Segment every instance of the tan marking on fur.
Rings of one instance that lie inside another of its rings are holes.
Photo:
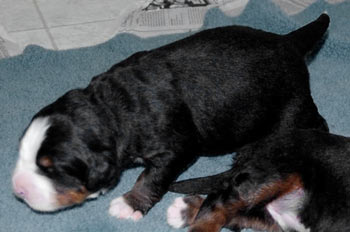
[[[64,192],[57,195],[57,200],[61,206],[67,206],[75,204],[79,204],[83,202],[89,194],[89,193],[84,186],[79,190],[69,190]]]
[[[227,208],[230,220],[229,225],[236,225],[242,228],[251,228],[257,230],[280,231],[281,230],[277,223],[272,220],[270,223],[262,220],[258,218],[249,218],[239,215],[239,211],[248,208],[250,208],[264,201],[267,201],[284,196],[284,195],[303,187],[303,184],[299,175],[297,174],[289,174],[286,179],[279,180],[275,182],[269,183],[262,187],[258,190],[253,192],[253,194],[245,198],[240,199],[239,201],[234,203],[230,205],[224,206]]]
[[[263,187],[259,190],[253,196],[249,197],[248,203],[252,204],[256,204],[262,201],[267,200],[274,198],[278,198],[284,195],[294,191],[298,189],[303,188],[303,184],[299,175],[297,174],[291,174],[285,179],[270,183]]]
[[[189,228],[189,232],[217,232],[221,230],[226,224],[227,218],[227,213],[225,208],[223,207],[215,207],[212,211],[199,219],[195,221],[195,223]]]
[[[247,197],[243,197],[231,203],[226,203],[223,205],[219,204],[210,212],[193,222],[190,222],[190,232],[213,232],[220,231],[222,227],[228,226],[242,228],[249,228],[259,230],[265,230],[273,232],[280,232],[281,230],[277,223],[272,220],[268,222],[258,218],[248,218],[240,213],[264,201],[268,201],[282,196],[303,187],[303,184],[299,175],[297,174],[290,174],[287,178],[270,183],[264,186],[258,190],[253,192],[253,194]],[[193,213],[198,214],[200,206],[195,204],[193,208],[189,208]]]
[[[225,226],[233,225],[231,226],[236,226],[240,228],[249,228],[255,230],[263,231],[276,232],[281,232],[281,230],[278,224],[274,222],[269,223],[258,218],[249,218],[242,216],[237,216],[233,218],[232,218],[228,224]]]
[[[52,159],[47,156],[44,156],[39,159],[39,164],[44,167],[49,167],[53,166],[53,162]]]
[[[186,211],[184,212],[183,213],[186,218],[185,219],[185,226],[191,225],[193,223],[204,200],[202,197],[195,195],[197,196],[190,196],[183,199],[184,201],[187,205]]]

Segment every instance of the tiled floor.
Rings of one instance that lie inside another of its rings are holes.
[[[0,0],[0,26],[3,26],[13,41],[23,47],[29,44],[37,44],[46,48],[53,49],[66,49],[89,46],[104,42],[114,36],[117,32],[119,27],[121,14],[147,1],[145,0]],[[289,14],[297,13],[316,0],[272,0],[276,3]],[[334,3],[343,1],[345,0],[326,0]]]
[[[119,26],[118,18],[124,8],[120,9],[120,5],[130,6],[130,4],[133,0],[0,0],[0,23],[5,29],[11,38],[22,45],[34,44],[38,44],[46,48],[55,49],[66,49],[78,47],[89,46],[106,41],[114,36]],[[134,0],[133,4],[138,1]]]

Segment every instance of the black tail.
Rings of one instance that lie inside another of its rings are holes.
[[[216,175],[191,179],[186,180],[177,182],[174,183],[170,186],[169,191],[178,193],[189,194],[204,194],[206,195],[221,189],[225,188],[225,181],[229,179],[230,178],[232,174],[232,170],[229,170],[222,173]]]
[[[313,48],[316,43],[320,40],[326,31],[329,25],[330,19],[328,15],[324,13],[324,14],[320,15],[319,18],[312,22],[284,36],[287,38],[288,42],[289,41],[297,47],[300,52],[304,55]]]

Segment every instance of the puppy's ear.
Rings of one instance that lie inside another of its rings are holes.
[[[89,168],[88,173],[86,186],[89,191],[94,192],[102,189],[103,188],[108,188],[118,181],[119,177],[119,173],[117,165],[107,156],[102,154],[94,157],[92,162],[89,164]]]
[[[103,188],[107,188],[111,186],[119,177],[119,172],[116,163],[116,155],[112,152],[116,150],[115,148],[115,143],[114,138],[104,134],[96,134],[96,131],[86,131],[84,139],[85,145],[86,143],[89,150],[89,159],[87,175],[86,180],[86,185],[87,189],[91,192],[95,192]],[[99,138],[106,138],[102,139]]]

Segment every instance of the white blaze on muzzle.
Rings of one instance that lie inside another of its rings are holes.
[[[36,164],[36,157],[41,145],[45,138],[46,132],[50,126],[49,120],[48,116],[43,118],[37,118],[33,120],[24,135],[20,143],[19,152],[19,157],[13,175],[12,180],[13,190],[16,196],[22,199],[32,208],[39,211],[53,211],[59,209],[60,207],[56,199],[56,191],[50,179],[37,173],[39,169]]]

